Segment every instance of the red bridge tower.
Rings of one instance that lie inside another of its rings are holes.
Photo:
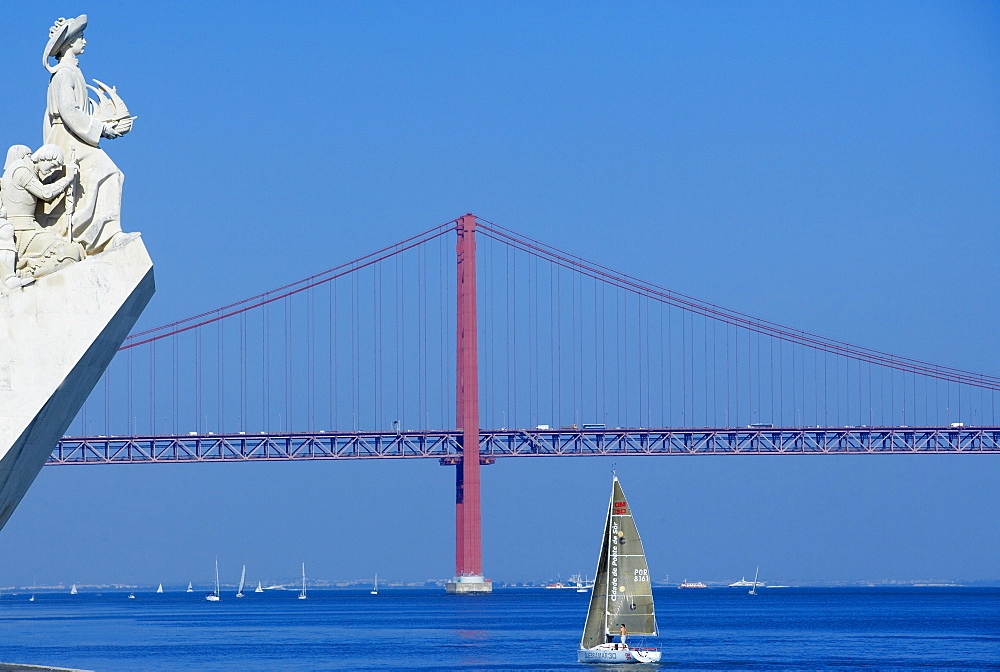
[[[482,575],[479,426],[476,261],[476,217],[470,213],[457,219],[457,355],[456,378],[456,420],[462,431],[462,458],[456,465],[456,576],[445,586],[449,594],[492,593],[492,583]]]

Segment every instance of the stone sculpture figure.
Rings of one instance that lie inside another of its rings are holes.
[[[13,225],[7,220],[4,208],[0,204],[0,293],[30,284],[34,278],[21,276],[16,273],[16,245]]]
[[[19,277],[40,278],[69,264],[82,260],[84,255],[83,247],[43,228],[34,217],[39,201],[52,202],[64,195],[76,176],[76,167],[72,164],[66,167],[66,175],[53,180],[55,170],[63,163],[62,150],[56,145],[45,145],[33,154],[26,145],[13,145],[8,151],[3,174],[0,178],[0,199],[14,233],[17,256],[15,271]]]
[[[89,255],[103,251],[115,236],[121,233],[120,215],[122,186],[124,175],[99,145],[101,138],[111,139],[123,136],[131,130],[133,119],[115,89],[95,80],[97,87],[87,85],[78,61],[86,46],[84,31],[87,26],[87,15],[81,15],[74,19],[58,19],[50,30],[48,43],[43,54],[43,64],[51,74],[48,90],[43,133],[44,143],[59,145],[66,157],[79,162],[80,172],[78,206],[75,213],[67,213],[63,203],[47,209],[45,225],[51,225],[57,231],[82,244]],[[88,88],[98,95],[97,102],[89,97]],[[51,65],[49,58],[57,59],[57,65]]]

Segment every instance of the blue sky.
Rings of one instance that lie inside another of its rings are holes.
[[[106,148],[126,174],[123,226],[141,232],[156,265],[158,291],[140,324],[148,328],[237,300],[334,266],[468,211],[581,256],[686,294],[836,339],[972,371],[1000,373],[995,272],[1000,239],[1000,10],[993,3],[493,3],[239,3],[149,2],[92,2],[29,4],[0,10],[6,34],[1,131],[8,144],[38,145],[47,77],[39,62],[48,27],[57,16],[90,14],[84,73],[116,86],[138,118],[133,133]],[[251,578],[294,577],[303,559],[316,577],[446,578],[453,570],[453,472],[434,463],[328,463],[46,468],[0,536],[0,583],[210,581],[215,555],[233,580],[245,561]],[[760,563],[765,581],[913,578],[1000,579],[999,459],[991,456],[631,458],[617,464],[658,578],[734,581]],[[504,461],[483,471],[485,571],[494,580],[519,580],[592,571],[611,464],[591,458]]]

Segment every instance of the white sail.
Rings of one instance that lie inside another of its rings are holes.
[[[377,573],[375,573],[373,589],[369,593],[373,595],[378,595],[378,586]]]
[[[306,578],[305,574],[304,561],[302,564],[302,587],[301,592],[298,596],[298,599],[302,600],[307,599],[306,590]]]
[[[78,594],[78,592],[76,584],[72,584],[70,594],[74,595]]]
[[[244,596],[243,591],[244,586],[245,582],[245,571],[246,567],[244,563],[242,570],[237,594],[235,596],[239,598]]]
[[[264,591],[263,589],[260,581],[258,581],[258,585],[254,591],[256,593],[263,593]]]
[[[189,582],[189,584],[186,590],[186,592],[190,593],[193,592],[193,587],[191,582]]]
[[[617,477],[615,477],[607,514],[599,560],[586,621],[580,643],[579,661],[600,663],[629,662],[657,662],[660,658],[659,651],[644,648],[640,649],[613,642],[623,626],[628,635],[658,635],[650,578],[642,544],[632,514]]]
[[[218,565],[218,561],[216,557],[215,566],[215,589],[214,593],[206,595],[206,600],[216,602],[221,601],[220,590],[219,578]]]
[[[164,592],[163,589],[162,583],[160,583],[157,588],[156,593],[161,594]]]

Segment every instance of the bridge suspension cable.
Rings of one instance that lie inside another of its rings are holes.
[[[479,407],[483,428],[518,428],[592,426],[644,428],[779,426],[783,427],[992,425],[996,422],[999,378],[831,339],[697,299],[591,261],[479,217]],[[76,436],[172,436],[244,433],[445,431],[456,427],[456,325],[453,233],[461,219],[443,223],[351,261],[275,289],[131,335],[69,431]]]

